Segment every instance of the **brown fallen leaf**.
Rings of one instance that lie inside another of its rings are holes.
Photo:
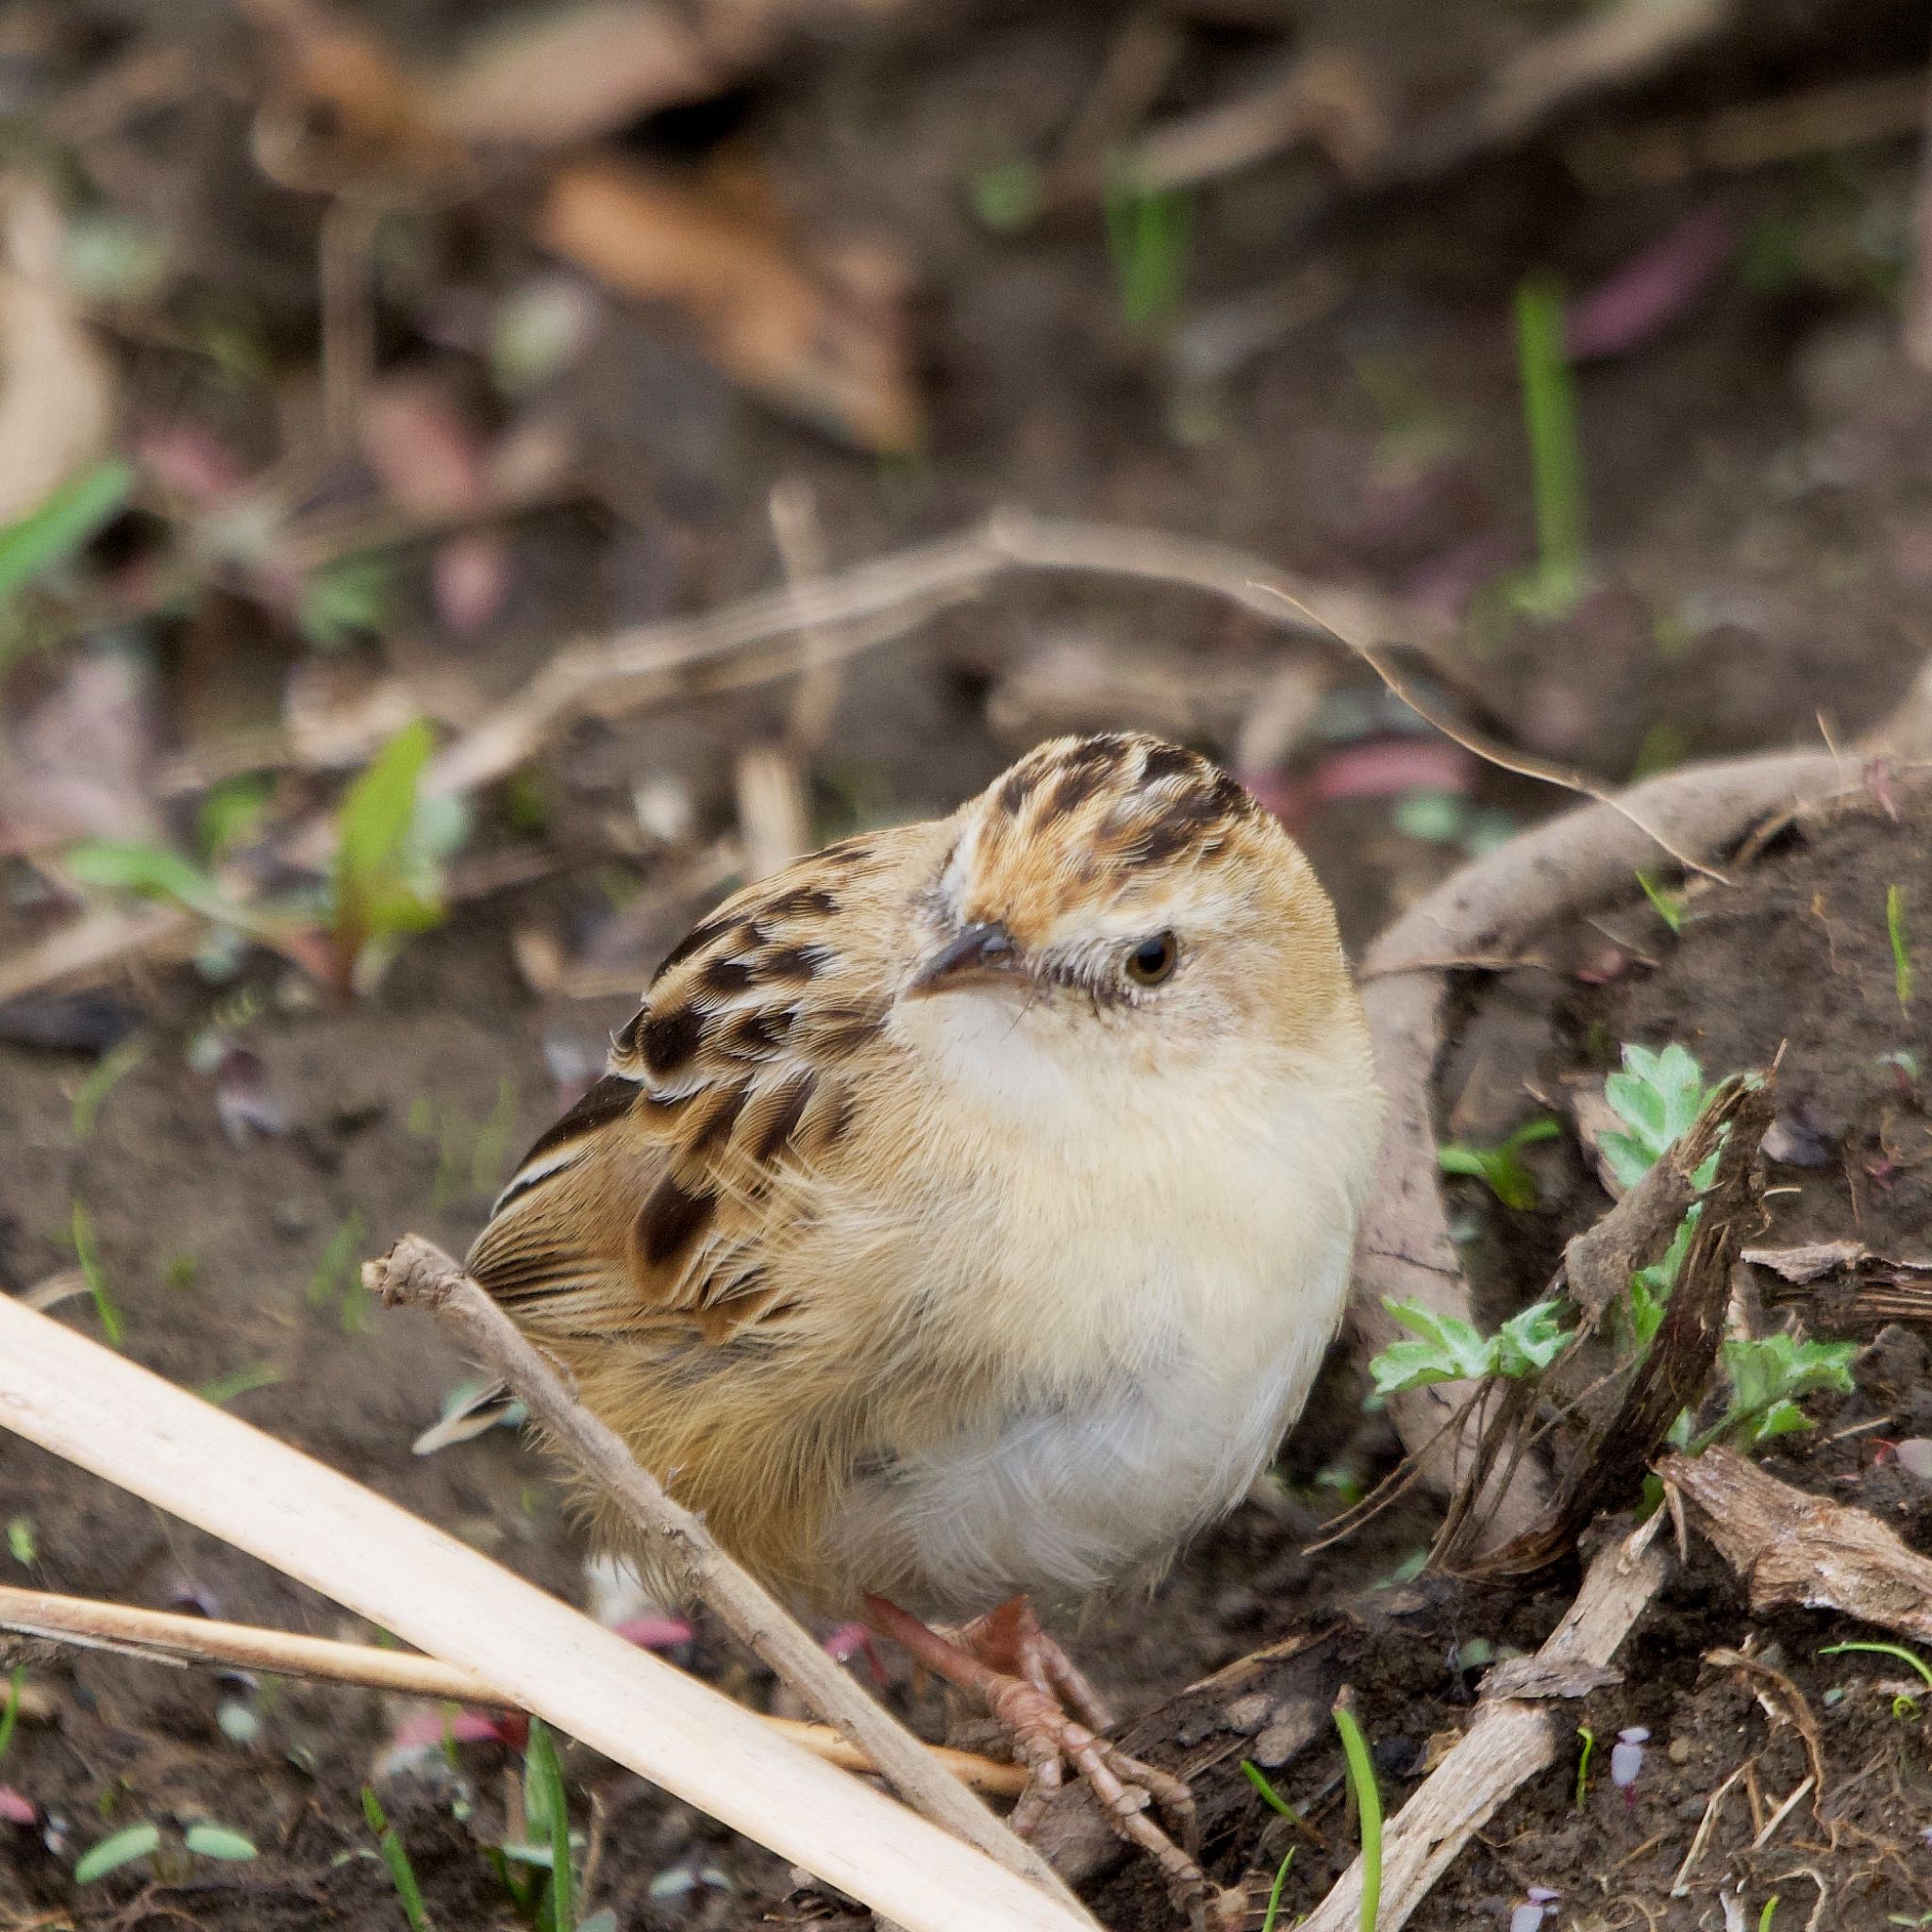
[[[691,321],[701,349],[724,374],[792,414],[862,447],[880,452],[908,452],[923,441],[923,408],[909,375],[897,304],[874,288],[856,288],[808,265],[775,216],[711,182],[691,185],[614,157],[594,156],[563,166],[551,182],[535,224],[541,243],[638,302],[677,308]]]
[[[682,13],[649,0],[588,0],[583,4],[545,12],[518,12],[473,42],[448,69],[424,81],[426,112],[441,128],[465,142],[540,147],[564,145],[608,133],[652,110],[715,93],[732,78]]]
[[[112,426],[116,398],[108,364],[80,319],[58,268],[64,225],[53,198],[37,183],[18,175],[0,180],[0,526],[14,521],[42,501],[60,482],[106,449]]]
[[[1745,1247],[1739,1257],[1747,1264],[1768,1268],[1788,1282],[1802,1285],[1857,1265],[1872,1252],[1858,1240],[1840,1240],[1799,1244],[1786,1247]]]
[[[148,841],[160,836],[150,780],[155,753],[156,714],[152,678],[128,652],[101,649],[72,657],[37,704],[8,711],[0,743],[0,852],[42,850],[83,838]]]

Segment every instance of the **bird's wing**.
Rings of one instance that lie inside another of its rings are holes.
[[[738,893],[689,934],[658,969],[640,1011],[615,1038],[608,1073],[528,1151],[470,1253],[469,1272],[520,1320],[552,1335],[609,1335],[675,1324],[718,1340],[785,1308],[785,1232],[810,1211],[813,1177],[835,1174],[847,1141],[866,1062],[881,1052],[891,993],[877,947],[854,944],[879,925],[863,908],[880,904],[904,868],[904,833],[846,841]]]

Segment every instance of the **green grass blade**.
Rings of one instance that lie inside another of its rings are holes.
[[[361,1796],[365,1817],[375,1839],[411,1932],[434,1932],[411,1862],[372,1787],[364,1786]]]
[[[113,457],[66,479],[32,511],[0,530],[0,607],[38,577],[70,558],[121,510],[131,490],[135,472],[125,459]]]
[[[562,1774],[551,1734],[541,1719],[531,1717],[526,1753],[526,1777],[533,1777],[541,1797],[541,1808],[545,1817],[551,1852],[551,1873],[548,1913],[550,1932],[576,1932],[567,1798]]]
[[[1563,304],[1559,287],[1552,276],[1531,276],[1518,286],[1515,307],[1519,376],[1532,466],[1539,554],[1537,604],[1547,615],[1566,616],[1581,597],[1587,572],[1586,509],[1581,452],[1574,383],[1566,349]]]
[[[1363,1880],[1359,1923],[1360,1932],[1374,1932],[1379,1909],[1382,1877],[1382,1838],[1383,1817],[1380,1797],[1368,1745],[1355,1716],[1345,1706],[1338,1705],[1331,1712],[1342,1744],[1348,1783],[1359,1819]]]

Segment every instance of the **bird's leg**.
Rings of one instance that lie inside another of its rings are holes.
[[[1008,1738],[1030,1776],[1010,1821],[1024,1837],[1037,1826],[1071,1764],[1084,1776],[1116,1832],[1154,1858],[1176,1900],[1195,1918],[1214,1892],[1196,1859],[1146,1815],[1156,1803],[1176,1822],[1190,1849],[1194,1841],[1196,1813],[1186,1783],[1120,1750],[1095,1732],[1110,1721],[1097,1693],[1057,1643],[1043,1632],[1026,1597],[1015,1597],[950,1638],[886,1599],[869,1594],[864,1603],[872,1624],[937,1676],[979,1697]]]

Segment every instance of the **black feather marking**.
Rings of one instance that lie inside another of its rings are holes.
[[[741,957],[722,954],[705,962],[699,973],[699,984],[705,992],[721,997],[744,989],[756,983],[760,974],[753,962]]]
[[[635,1081],[618,1074],[608,1074],[599,1078],[562,1117],[527,1149],[519,1169],[525,1169],[564,1143],[587,1136],[627,1112],[638,1100],[640,1090]],[[502,1198],[506,1201],[524,1185],[521,1171]]]
[[[755,1160],[761,1165],[768,1164],[788,1145],[811,1096],[815,1083],[809,1074],[796,1076],[783,1091],[783,1097],[775,1111],[765,1124],[755,1150]]]
[[[760,957],[758,963],[762,976],[780,982],[801,984],[808,982],[836,957],[829,949],[816,945],[796,945],[775,949]]]
[[[635,1224],[640,1252],[647,1267],[660,1269],[688,1254],[710,1225],[717,1210],[714,1195],[690,1191],[669,1175],[658,1182],[640,1210]]]
[[[1152,784],[1165,778],[1191,775],[1199,770],[1203,762],[1197,755],[1179,747],[1167,744],[1158,744],[1148,751],[1143,761],[1141,778],[1144,783]]]
[[[696,925],[663,958],[652,977],[652,984],[681,963],[723,937],[730,930],[733,920],[714,917]]]
[[[646,1018],[638,1035],[644,1064],[655,1076],[667,1077],[690,1064],[697,1053],[704,1037],[705,1016],[687,1004]]]

